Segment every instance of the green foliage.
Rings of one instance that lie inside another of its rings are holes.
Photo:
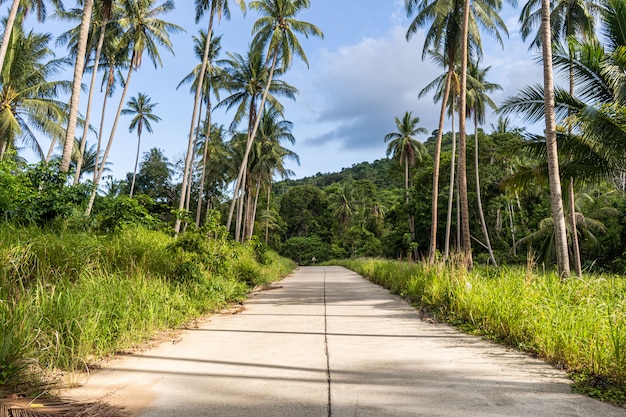
[[[137,226],[142,226],[155,228],[160,222],[152,216],[145,207],[140,204],[138,199],[134,199],[125,195],[115,197],[98,199],[93,212],[97,222],[97,229],[102,232],[115,232],[126,227]]]
[[[82,368],[93,360],[146,340],[156,331],[179,326],[192,319],[224,307],[229,303],[243,299],[252,287],[278,279],[292,270],[294,265],[257,245],[240,245],[225,238],[223,226],[214,224],[217,217],[211,216],[205,228],[190,231],[177,240],[163,233],[127,224],[111,234],[100,235],[68,230],[43,231],[36,227],[0,225],[0,351],[0,384],[18,385],[30,376],[32,367],[50,371],[54,368],[72,369]],[[257,257],[263,257],[264,264],[257,262]]]
[[[312,235],[314,236],[302,237],[293,237],[284,242],[281,247],[280,254],[295,261],[300,265],[309,265],[318,262],[323,262],[332,258],[331,251],[331,245],[322,241],[322,239],[318,236]]]

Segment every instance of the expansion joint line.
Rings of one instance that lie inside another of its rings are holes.
[[[331,386],[331,380],[330,361],[328,343],[328,330],[327,307],[327,302],[326,279],[326,270],[324,267],[323,278],[323,288],[324,310],[324,347],[326,359],[327,392],[327,416],[332,417]]]

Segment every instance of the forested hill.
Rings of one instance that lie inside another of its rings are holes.
[[[384,158],[370,162],[363,162],[355,164],[348,168],[343,168],[340,172],[326,173],[319,172],[313,176],[300,179],[290,179],[277,183],[278,187],[286,187],[307,185],[311,185],[319,188],[323,188],[338,183],[362,180],[368,180],[373,182],[378,189],[398,188],[403,186],[403,173],[401,168],[397,163],[388,158]]]

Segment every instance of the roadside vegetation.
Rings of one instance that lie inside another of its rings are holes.
[[[158,332],[181,326],[197,318],[244,299],[253,288],[281,278],[293,269],[293,263],[280,257],[254,239],[242,245],[227,237],[223,226],[214,223],[177,239],[160,231],[150,230],[142,226],[128,226],[114,233],[102,234],[58,228],[42,228],[31,226],[0,225],[0,368],[0,385],[14,391],[31,389],[58,370],[83,370],[99,359],[147,341]]]
[[[586,275],[582,278],[560,279],[557,273],[538,273],[531,267],[504,267],[496,268],[480,267],[468,272],[465,268],[439,264],[430,267],[423,263],[410,263],[387,260],[357,259],[334,262],[349,268],[406,299],[418,308],[423,308],[439,319],[451,323],[464,331],[482,335],[545,359],[555,366],[566,369],[575,382],[574,390],[619,404],[626,403],[626,281],[619,275]]]

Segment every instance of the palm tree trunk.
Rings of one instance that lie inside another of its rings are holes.
[[[256,188],[254,203],[251,218],[250,230],[249,232],[248,239],[251,239],[253,235],[254,231],[254,227],[255,223],[258,204],[259,195],[260,193],[261,183],[260,178],[257,182],[257,190]]]
[[[459,154],[458,158],[459,166],[458,176],[459,182],[459,194],[461,221],[461,250],[464,256],[464,262],[468,268],[472,268],[471,235],[470,237],[468,198],[467,187],[467,161],[466,124],[466,106],[468,48],[468,35],[470,4],[470,0],[465,0],[463,8],[463,23],[461,53],[461,65],[459,119]]]
[[[448,260],[449,256],[450,237],[451,225],[452,211],[454,196],[455,181],[456,145],[456,135],[454,121],[454,110],[451,117],[452,137],[452,152],[450,172],[449,193],[447,213],[446,227],[446,231],[444,247],[444,260]]]
[[[242,164],[239,171],[235,187],[236,189],[241,186],[241,179],[243,178],[244,172],[247,168],[247,164],[252,145],[260,123],[261,117],[256,117],[252,131],[249,133],[245,152],[242,160]],[[278,50],[273,55],[271,68],[259,108],[258,116],[262,114],[272,82],[273,77],[278,58]],[[231,222],[234,209],[234,201],[232,201],[230,209],[227,224],[227,228],[229,228]]]
[[[269,216],[270,207],[271,189],[271,181],[268,185],[267,198],[267,216]],[[265,241],[266,245],[268,244],[269,224],[269,219],[270,218],[266,217],[265,228]]]
[[[582,278],[582,267],[581,262],[579,242],[577,232],[576,210],[575,205],[574,178],[570,176],[568,187],[568,193],[570,205],[569,218],[571,229],[572,250],[574,259],[573,258],[574,264],[575,272],[578,277]]]
[[[185,194],[191,174],[191,157],[193,152],[193,148],[195,123],[202,91],[204,84],[204,78],[208,62],[208,58],[211,42],[214,13],[214,8],[212,8],[210,14],[209,25],[207,33],[207,39],[204,50],[202,63],[195,94],[189,134],[187,153],[185,161],[181,190],[181,198],[179,204],[179,211],[183,210],[186,200]],[[178,234],[180,230],[181,222],[180,218],[177,218],[175,225],[175,233]]]
[[[20,4],[20,0],[14,0],[8,16],[6,25],[5,26],[5,30],[0,47],[0,73],[2,73],[3,66],[4,62],[7,52],[12,30],[17,14]]]
[[[574,178],[570,176],[568,187],[568,194],[570,206],[569,219],[571,229],[572,249],[575,273],[578,277],[582,278],[582,270],[580,250],[577,232],[576,212],[574,186]],[[574,96],[575,85],[574,74],[574,69],[572,55],[570,46],[569,51],[569,90],[570,96]],[[568,135],[572,136],[572,129],[570,125],[568,128]],[[568,110],[568,114],[571,115],[572,109]]]
[[[112,146],[114,137],[124,103],[125,97],[127,93],[134,66],[133,64],[135,57],[133,52],[130,63],[126,79],[118,107],[118,108],[114,122],[101,163],[97,171],[98,174],[94,182],[92,193],[88,205],[85,215],[89,216],[93,207],[98,188],[98,185],[102,177],[108,155]]]
[[[142,135],[138,134],[138,139],[136,157],[133,174],[131,186],[130,191],[130,197],[133,197],[133,194],[136,180],[136,176],[140,151],[140,142],[141,136]]]
[[[509,203],[507,205],[507,210],[509,215],[509,219],[511,231],[512,245],[513,255],[517,257],[517,252],[516,247],[517,243],[515,235],[514,215],[514,211],[513,204]]]
[[[493,262],[494,266],[498,266],[494,256],[485,220],[482,204],[480,185],[479,166],[479,154],[478,125],[477,116],[475,112],[474,116],[475,132],[475,154],[474,156],[477,200],[480,220],[482,229],[485,239],[485,245],[489,253],[491,261]]]
[[[106,112],[107,105],[109,96],[111,92],[112,86],[114,82],[114,67],[111,65],[109,68],[109,72],[105,94],[102,107],[100,123],[98,133],[98,137],[96,155],[94,168],[93,181],[95,183],[98,174],[99,168],[99,161],[101,149],[102,141],[102,135],[104,128],[104,123]]]
[[[408,224],[412,242],[415,241],[415,235],[414,220],[412,215],[410,214],[408,206],[409,200],[409,164],[408,155],[407,155],[404,162],[405,168],[405,200],[407,207]]]
[[[80,180],[81,172],[86,145],[92,106],[93,96],[100,58],[101,53],[105,37],[105,32],[108,21],[108,17],[105,17],[103,20],[99,38],[95,54],[93,71],[90,83],[84,126],[84,128],[79,157],[77,164],[74,182],[75,186]],[[96,153],[96,162],[99,155]]]
[[[86,49],[92,12],[94,0],[84,0],[82,16],[74,69],[73,84],[72,94],[70,100],[70,111],[68,119],[68,124],[61,163],[59,169],[63,172],[69,172],[72,151],[75,139],[75,133],[78,116],[79,101],[80,97],[82,76],[84,69]]]
[[[197,227],[200,227],[201,211],[203,198],[204,186],[206,174],[206,167],[209,161],[208,160],[209,157],[208,152],[210,142],[211,122],[211,102],[209,97],[207,105],[206,120],[207,127],[206,131],[202,162],[202,167],[198,198],[196,218],[196,223]]]
[[[544,83],[545,123],[546,127],[545,131],[547,151],[551,207],[554,224],[557,265],[559,275],[564,278],[569,277],[570,271],[568,248],[561,187],[556,136],[556,126],[554,108],[554,92],[552,62],[552,52],[550,16],[550,0],[542,0],[541,18],[542,22],[541,28]]]
[[[454,64],[450,63],[443,96],[438,129],[434,159],[433,187],[432,194],[431,232],[430,237],[429,256],[428,261],[430,265],[433,265],[435,260],[436,245],[438,221],[438,199],[439,177],[439,173],[441,154],[441,146],[444,124],[446,107],[450,90],[452,75],[454,68]]]

